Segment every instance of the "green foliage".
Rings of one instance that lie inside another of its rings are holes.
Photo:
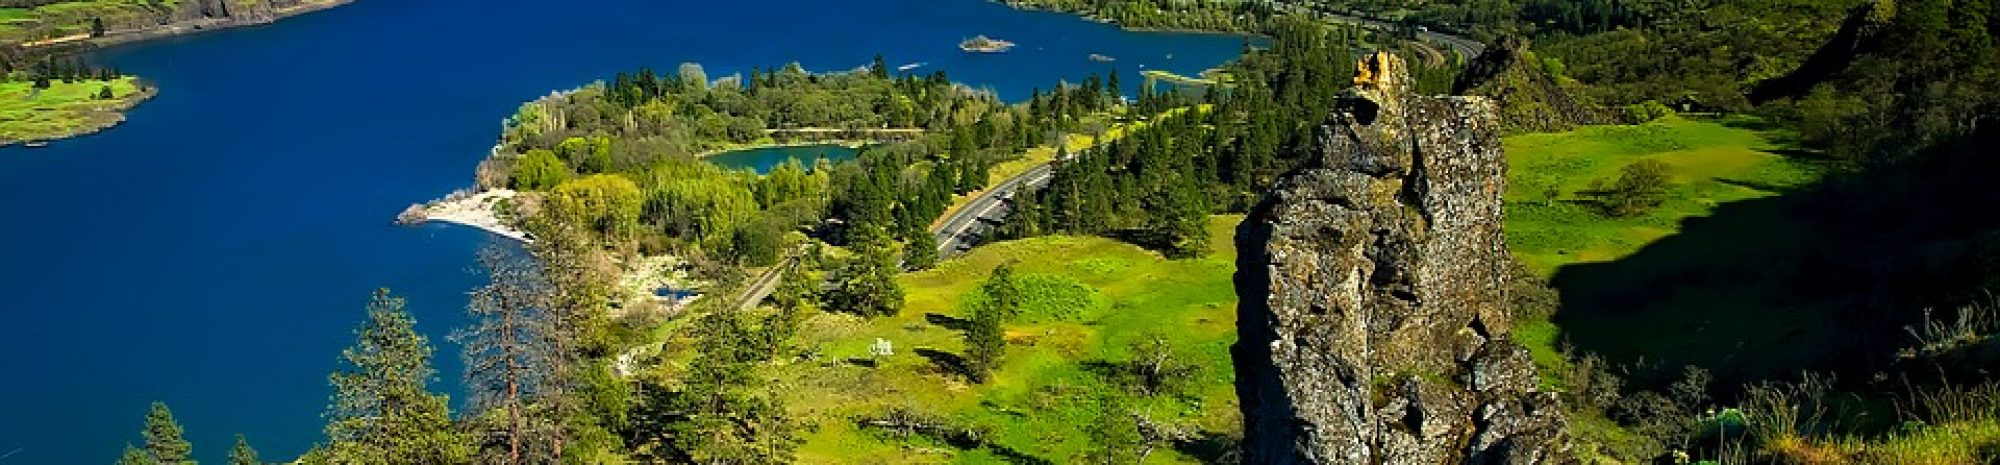
[[[127,444],[119,459],[116,463],[118,465],[152,465],[155,463],[151,456],[144,450],[134,446]]]
[[[721,246],[733,239],[735,230],[752,221],[758,211],[758,199],[753,190],[756,181],[745,173],[729,172],[713,165],[697,161],[663,163],[652,168],[640,179],[645,179],[644,220],[659,226],[670,236],[688,239],[698,244]]]
[[[1150,396],[1167,395],[1179,395],[1188,391],[1202,374],[1203,367],[1191,362],[1189,357],[1173,346],[1172,340],[1163,333],[1151,332],[1130,343],[1131,360],[1124,366],[1139,393]]]
[[[966,350],[964,357],[965,374],[973,383],[985,383],[990,379],[992,372],[999,364],[1006,347],[1006,342],[1003,324],[1021,312],[1021,293],[1013,280],[1011,266],[1003,265],[994,269],[991,276],[979,287],[987,297],[983,304],[972,308],[964,338]]]
[[[1088,431],[1093,447],[1083,456],[1083,463],[1114,465],[1141,463],[1142,456],[1140,450],[1145,440],[1135,419],[1135,415],[1125,398],[1116,393],[1107,393],[1099,398],[1097,413]]]
[[[248,443],[243,434],[238,434],[234,445],[231,449],[228,455],[229,465],[261,465],[263,462],[259,459],[258,454]]]
[[[858,315],[874,317],[894,316],[900,313],[904,304],[904,290],[895,278],[898,269],[893,252],[886,247],[873,245],[865,245],[860,247],[855,256],[849,259],[838,274],[835,286],[825,299],[829,310],[850,312]]]
[[[1634,124],[1638,124],[1650,122],[1673,115],[1675,111],[1655,100],[1648,100],[1641,103],[1626,106],[1624,110],[1627,121]]]
[[[978,308],[993,305],[1015,308],[1017,313],[1008,316],[1009,320],[1018,320],[1024,322],[1048,322],[1079,321],[1106,311],[1109,304],[1099,291],[1075,279],[1059,275],[1042,273],[1007,273],[1003,278],[997,269],[995,274],[980,286],[960,296],[956,306],[964,314],[971,314]]]
[[[144,435],[146,463],[158,465],[192,465],[192,446],[183,436],[183,430],[165,404],[161,402],[154,402],[151,406],[145,422]]]
[[[537,149],[530,151],[515,163],[510,183],[514,189],[525,190],[544,190],[552,188],[567,180],[572,174],[570,168],[552,150]]]
[[[325,458],[332,463],[415,463],[444,464],[463,463],[471,456],[470,441],[453,425],[449,414],[447,396],[426,390],[435,374],[430,362],[432,350],[425,337],[414,329],[414,320],[404,308],[404,300],[378,289],[368,306],[367,318],[358,330],[356,344],[342,351],[341,368],[328,377],[334,390],[327,414]]]
[[[1620,175],[1607,191],[1601,193],[1607,212],[1615,216],[1626,217],[1641,215],[1663,202],[1668,188],[1670,166],[1655,159],[1645,159],[1626,166],[1621,171]]]
[[[587,174],[608,172],[612,169],[611,139],[605,136],[587,137],[570,137],[561,142],[554,151],[565,161],[565,165],[577,167],[578,172]]]
[[[616,239],[628,238],[637,231],[644,199],[637,185],[621,175],[599,174],[563,182],[550,191],[546,199],[547,212],[555,218],[583,227],[605,238]]]
[[[939,261],[938,246],[935,236],[925,233],[916,234],[905,244],[903,261],[905,269],[909,271],[919,271],[932,268]]]
[[[635,427],[642,442],[654,445],[640,449],[655,460],[688,463],[772,464],[790,462],[798,441],[795,428],[783,405],[755,376],[754,364],[765,360],[770,353],[759,348],[756,332],[735,313],[719,313],[703,316],[697,324],[696,355],[676,387],[661,390],[641,407]]]

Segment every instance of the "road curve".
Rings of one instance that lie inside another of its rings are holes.
[[[1309,14],[1318,19],[1388,31],[1396,30],[1399,26],[1387,22],[1364,18],[1336,14],[1318,10],[1302,5],[1277,1],[1276,5],[1283,11],[1292,14]],[[1426,30],[1419,30],[1416,35],[1422,40],[1444,44],[1456,50],[1468,60],[1478,56],[1484,52],[1485,45],[1479,41],[1459,36]]]
[[[1002,182],[984,192],[941,222],[931,231],[937,239],[939,258],[949,258],[972,248],[984,240],[1011,212],[1013,197],[1024,189],[1039,189],[1046,186],[1053,178],[1053,166],[1048,163],[1044,163]]]
[[[747,311],[753,309],[774,292],[777,286],[782,283],[784,277],[798,262],[797,254],[789,255],[778,264],[767,270],[747,287],[732,307],[739,311]]]

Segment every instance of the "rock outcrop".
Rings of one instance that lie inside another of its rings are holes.
[[[1499,145],[1500,123],[1493,102],[1479,97],[1425,97],[1409,95],[1408,74],[1400,58],[1379,53],[1364,61],[1353,95],[1320,134],[1323,150],[1319,163],[1284,178],[1238,230],[1239,343],[1233,349],[1245,423],[1244,455],[1247,463],[1406,464],[1475,463],[1558,463],[1568,460],[1561,410],[1553,394],[1537,392],[1535,369],[1526,349],[1508,339],[1506,247],[1502,230],[1505,161]]]
[[[1504,37],[1486,48],[1485,52],[1471,61],[1454,85],[1454,94],[1488,97],[1498,103],[1502,126],[1509,133],[1552,132],[1565,131],[1579,125],[1604,124],[1616,122],[1611,113],[1577,98],[1570,87],[1563,84],[1528,48],[1526,42],[1516,37]]]

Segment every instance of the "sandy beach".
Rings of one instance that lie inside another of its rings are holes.
[[[418,205],[413,205],[399,215],[397,221],[403,224],[418,224],[435,221],[455,224],[477,228],[504,237],[525,243],[533,242],[526,233],[501,218],[497,209],[502,202],[513,198],[519,193],[509,189],[496,189],[475,193],[460,191],[441,199]]]

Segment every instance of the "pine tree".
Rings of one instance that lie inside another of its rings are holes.
[[[921,233],[912,237],[906,247],[904,261],[905,269],[912,271],[926,270],[935,266],[940,257],[938,251],[939,245],[934,235],[927,233]]]
[[[430,361],[432,350],[425,337],[415,330],[413,318],[404,310],[404,300],[378,289],[368,305],[367,319],[357,331],[357,342],[342,352],[343,367],[329,376],[334,392],[326,414],[327,456],[332,463],[383,463],[446,464],[463,463],[471,454],[466,439],[456,432],[449,416],[447,397],[426,390],[435,373]]]
[[[658,462],[685,463],[769,464],[792,462],[792,450],[799,442],[793,425],[777,397],[759,387],[753,364],[769,353],[758,349],[754,332],[735,312],[718,312],[704,317],[696,323],[696,356],[678,387],[641,413],[639,435],[660,443],[660,447],[642,448]]]
[[[247,442],[246,438],[241,434],[237,434],[235,444],[231,450],[228,457],[230,465],[260,465],[262,462],[258,459],[258,454]]]
[[[1020,298],[1017,286],[1013,279],[1011,265],[1001,265],[994,270],[992,274],[980,287],[987,297],[982,303],[973,308],[968,328],[964,336],[966,351],[964,358],[967,377],[974,383],[985,383],[998,365],[1005,349],[1004,322],[1012,318],[1019,312]]]
[[[155,463],[145,450],[138,448],[128,443],[125,448],[120,458],[116,463],[118,465],[154,465]]]
[[[545,455],[554,448],[525,443],[529,441],[555,441],[562,429],[547,427],[551,419],[540,418],[546,409],[530,410],[530,405],[551,405],[565,400],[552,398],[563,391],[553,384],[561,382],[560,374],[552,372],[557,358],[567,356],[557,348],[559,339],[569,337],[562,330],[561,318],[549,311],[553,289],[539,266],[494,245],[481,250],[479,260],[488,273],[491,283],[474,291],[468,309],[474,318],[473,325],[453,335],[463,346],[466,365],[465,379],[471,399],[470,412],[477,417],[496,415],[505,422],[484,437],[496,438],[493,454],[504,454],[506,464],[541,463],[555,460]]]
[[[160,465],[172,465],[191,464],[192,445],[183,437],[183,429],[176,421],[167,406],[161,402],[154,402],[147,416],[143,433],[147,453],[152,463]]]

